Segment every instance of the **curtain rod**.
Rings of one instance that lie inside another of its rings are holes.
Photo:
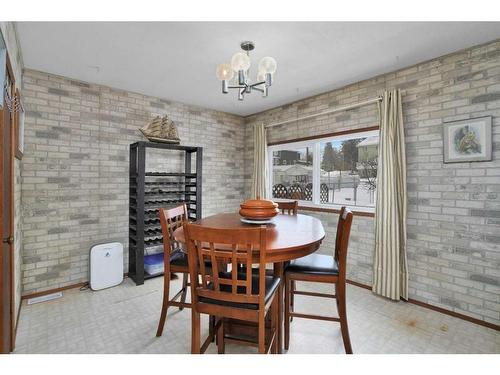
[[[336,108],[315,114],[310,115],[298,118],[286,120],[281,122],[265,125],[265,128],[268,128],[281,125],[287,124],[293,122],[299,121],[315,117],[334,113],[351,109],[356,108],[370,104],[378,102],[382,100],[382,96],[378,96],[378,97],[361,102],[358,103]]]

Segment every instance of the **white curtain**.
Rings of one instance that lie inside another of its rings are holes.
[[[379,143],[376,208],[375,217],[375,240],[373,292],[394,300],[408,299],[408,283],[406,241],[406,172],[405,145],[401,96],[400,89],[384,93],[383,98],[379,105],[380,132]]]
[[[264,199],[267,197],[268,166],[267,159],[267,143],[266,130],[264,124],[254,124],[254,165],[252,179],[252,197]]]

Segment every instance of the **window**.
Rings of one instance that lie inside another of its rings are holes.
[[[302,205],[329,208],[335,208],[339,206],[347,206],[365,209],[370,212],[375,205],[378,147],[378,130],[367,131],[315,139],[309,141],[275,145],[268,147],[271,174],[269,189],[271,198],[276,199],[293,199],[301,201]]]
[[[282,198],[308,201],[312,201],[313,173],[313,149],[310,147],[284,147],[272,152],[272,158],[273,162],[272,169],[273,181],[272,196],[276,198]]]

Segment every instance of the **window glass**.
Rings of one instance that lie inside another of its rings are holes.
[[[276,199],[290,199],[306,201],[321,205],[338,205],[368,207],[375,207],[378,148],[379,139],[377,130],[361,133],[355,133],[350,136],[344,136],[316,139],[296,145],[292,143],[278,146],[271,146],[269,157],[272,158],[271,189],[271,196]],[[313,181],[319,183],[317,190],[313,190]],[[314,150],[320,151],[318,157],[314,159]]]
[[[376,185],[378,146],[378,136],[338,140],[332,140],[320,142],[320,204],[326,204],[350,205],[363,206],[374,206]]]
[[[273,163],[272,168],[272,197],[277,198],[312,201],[313,187],[313,151],[311,147],[305,147],[296,149],[286,148],[272,152]]]

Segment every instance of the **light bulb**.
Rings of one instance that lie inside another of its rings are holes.
[[[236,72],[243,70],[244,71],[248,70],[251,64],[250,58],[246,54],[242,52],[237,52],[239,53],[234,54],[231,60],[231,65],[232,69]]]
[[[219,80],[229,80],[233,78],[234,74],[230,64],[224,63],[225,64],[220,64],[217,66],[216,75]]]
[[[258,75],[257,76],[257,82],[261,82],[265,81],[266,77],[266,73],[262,71],[259,71]]]
[[[259,72],[268,73],[274,74],[276,70],[277,66],[276,60],[274,58],[270,57],[263,57],[259,63]]]

